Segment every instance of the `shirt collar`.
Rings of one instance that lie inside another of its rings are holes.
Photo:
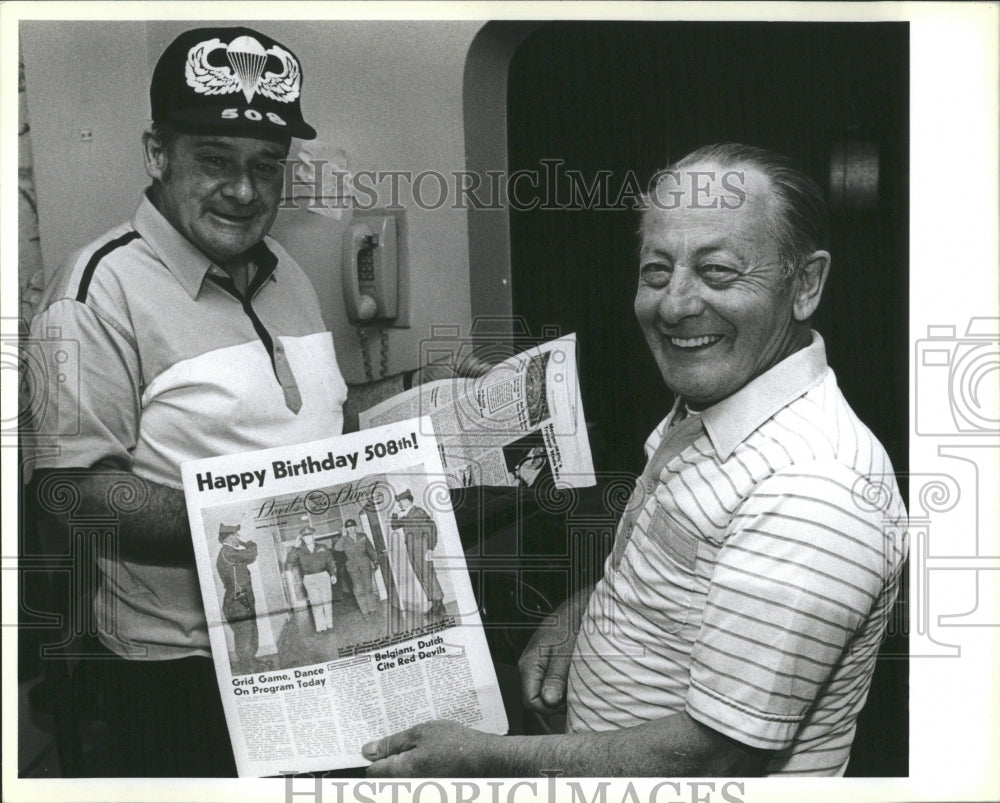
[[[192,299],[197,299],[206,276],[210,270],[221,271],[214,263],[179,232],[155,207],[145,191],[133,218],[134,227]],[[264,278],[272,278],[278,260],[263,240],[247,251],[248,258],[256,265],[262,278],[255,283],[258,287]],[[223,270],[220,275],[226,275]]]
[[[828,371],[823,338],[813,330],[811,344],[789,356],[732,395],[703,411],[702,420],[706,431],[718,455],[724,460],[757,428],[781,409],[819,384]]]

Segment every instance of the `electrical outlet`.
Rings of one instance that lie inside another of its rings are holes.
[[[88,143],[93,140],[93,133],[92,129],[79,129],[79,138],[81,142]]]

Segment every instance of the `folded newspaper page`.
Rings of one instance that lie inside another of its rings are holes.
[[[571,334],[522,352],[494,366],[487,375],[474,379],[449,379],[428,383],[393,397],[360,414],[362,428],[428,415],[439,440],[442,464],[451,488],[476,485],[538,487],[547,481],[563,486],[582,487],[595,485],[594,471],[578,382],[575,335]]]
[[[240,777],[365,766],[360,750],[364,743],[430,719],[445,718],[488,732],[506,733],[507,722],[464,558],[431,421],[415,419],[326,440],[183,463],[183,482],[216,671]]]

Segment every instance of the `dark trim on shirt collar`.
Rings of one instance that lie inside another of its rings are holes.
[[[211,268],[218,267],[175,228],[152,203],[147,192],[143,194],[132,221],[134,227],[192,299],[197,300],[206,276]],[[257,266],[248,295],[252,296],[268,278],[275,280],[274,273],[278,259],[263,240],[248,249],[246,256]]]
[[[278,258],[269,248],[263,240],[262,240],[246,251],[247,258],[256,266],[256,270],[250,282],[247,295],[252,298],[268,278],[274,280],[274,272],[278,263]]]
[[[818,385],[829,372],[823,338],[813,330],[811,345],[792,354],[763,374],[757,377],[737,392],[703,411],[702,418],[706,431],[718,455],[724,460],[728,459],[737,446],[762,424],[784,407]]]

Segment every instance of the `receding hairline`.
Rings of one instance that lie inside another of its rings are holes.
[[[829,223],[825,197],[821,188],[799,161],[782,153],[751,145],[729,142],[702,146],[685,155],[657,175],[661,176],[709,165],[726,170],[754,169],[767,179],[767,206],[765,210],[768,228],[780,251],[786,275],[791,276],[800,260],[811,251],[825,248],[829,237]],[[645,230],[646,222],[651,216],[651,208],[647,205],[640,227],[640,234]],[[660,180],[655,175],[649,190],[654,191]]]
[[[745,175],[750,171],[763,177],[764,183],[760,192],[747,193],[748,198],[763,202],[771,236],[777,238],[777,227],[781,221],[783,201],[775,190],[775,182],[772,176],[761,166],[745,160],[724,160],[707,156],[687,162],[687,156],[662,172],[660,175],[671,173],[689,174],[694,173],[730,171]],[[653,204],[649,204],[642,215],[640,222],[640,236],[644,233],[655,212],[669,214],[671,209]],[[745,179],[739,187],[744,193],[748,187]],[[662,178],[649,187],[651,193]],[[724,211],[734,211],[736,207],[724,207]],[[710,208],[706,207],[706,211],[719,211],[718,208]]]

